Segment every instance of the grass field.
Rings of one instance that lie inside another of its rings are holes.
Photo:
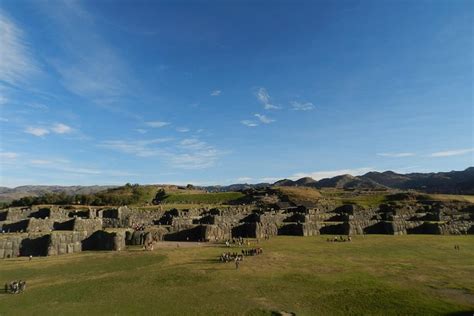
[[[214,193],[174,193],[168,194],[161,203],[168,204],[181,204],[179,203],[188,204],[226,204],[234,200],[236,200],[244,196],[244,194],[240,192],[218,192]]]
[[[91,252],[53,257],[34,258],[31,262],[26,259],[8,259],[0,262],[0,283],[20,278],[29,282],[25,293],[18,295],[0,294],[0,315],[42,314],[79,315],[92,314],[231,315],[271,315],[272,311],[287,311],[302,315],[371,315],[417,314],[422,315],[451,314],[472,314],[474,307],[474,238],[470,236],[372,236],[355,237],[353,243],[327,243],[325,237],[277,237],[259,244],[264,250],[264,254],[254,257],[247,257],[237,271],[232,263],[225,264],[215,261],[219,254],[227,249],[222,247],[187,247],[159,249],[148,253],[135,248],[120,252]],[[461,250],[456,252],[453,245],[459,243]]]

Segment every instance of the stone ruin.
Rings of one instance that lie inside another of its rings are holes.
[[[235,237],[252,238],[263,238],[279,235],[311,236],[324,234],[337,235],[386,234],[396,235],[413,234],[474,234],[474,204],[459,202],[448,202],[407,200],[402,202],[385,203],[373,208],[365,208],[351,204],[336,206],[326,203],[317,203],[311,206],[295,205],[290,202],[280,202],[264,205],[257,204],[229,206],[217,208],[196,208],[183,210],[169,209],[138,210],[126,207],[73,209],[58,207],[10,208],[0,211],[0,258],[7,258],[32,255],[37,256],[56,255],[79,252],[85,250],[122,250],[128,245],[143,245],[152,241],[196,241],[211,242],[224,241]]]

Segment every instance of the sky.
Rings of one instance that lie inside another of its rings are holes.
[[[1,0],[0,6],[0,185],[9,187],[38,184],[77,185],[138,183],[217,184],[272,182],[284,178],[296,179],[307,175],[317,179],[343,174],[359,175],[371,171],[393,170],[400,173],[461,170],[474,165],[473,67],[474,61],[474,2],[466,0],[372,1],[200,1],[196,0],[166,1],[51,1]]]

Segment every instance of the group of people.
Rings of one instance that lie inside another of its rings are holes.
[[[145,229],[145,225],[143,224],[132,224],[132,228],[136,231],[143,231]]]
[[[231,247],[231,245],[234,245],[243,246],[245,241],[244,240],[242,237],[237,237],[239,238],[233,238],[226,241],[225,243],[227,247]],[[248,246],[249,242],[247,239],[247,244]]]
[[[327,242],[351,242],[352,240],[351,236],[347,236],[347,239],[346,239],[342,236],[336,236],[333,238],[327,238]]]
[[[243,261],[243,254],[241,255],[236,252],[230,253],[232,252],[226,252],[222,254],[219,259],[222,262],[227,263],[233,261]]]
[[[247,256],[253,256],[258,255],[263,253],[263,249],[259,247],[260,248],[246,249],[242,249],[242,255]]]
[[[259,247],[259,248],[246,249],[242,249],[240,254],[236,252],[226,252],[221,255],[219,259],[221,262],[226,263],[234,261],[236,269],[238,269],[241,261],[243,261],[245,256],[253,256],[258,255],[263,253],[263,249]]]
[[[23,292],[26,288],[26,281],[24,281],[18,280],[20,281],[14,281],[5,284],[5,292],[7,293],[14,294],[18,294]]]

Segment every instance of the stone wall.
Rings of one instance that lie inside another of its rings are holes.
[[[0,236],[0,258],[11,258],[19,256],[20,254],[21,243],[23,239],[28,235],[26,234],[4,234]]]
[[[95,232],[81,242],[82,246],[82,251],[91,250],[97,250],[120,251],[126,248],[125,240],[126,231],[120,231],[108,232],[101,230]]]
[[[82,251],[82,241],[87,238],[87,232],[83,231],[53,231],[50,236],[50,242],[48,248],[47,255],[58,255],[65,254],[74,253]]]

